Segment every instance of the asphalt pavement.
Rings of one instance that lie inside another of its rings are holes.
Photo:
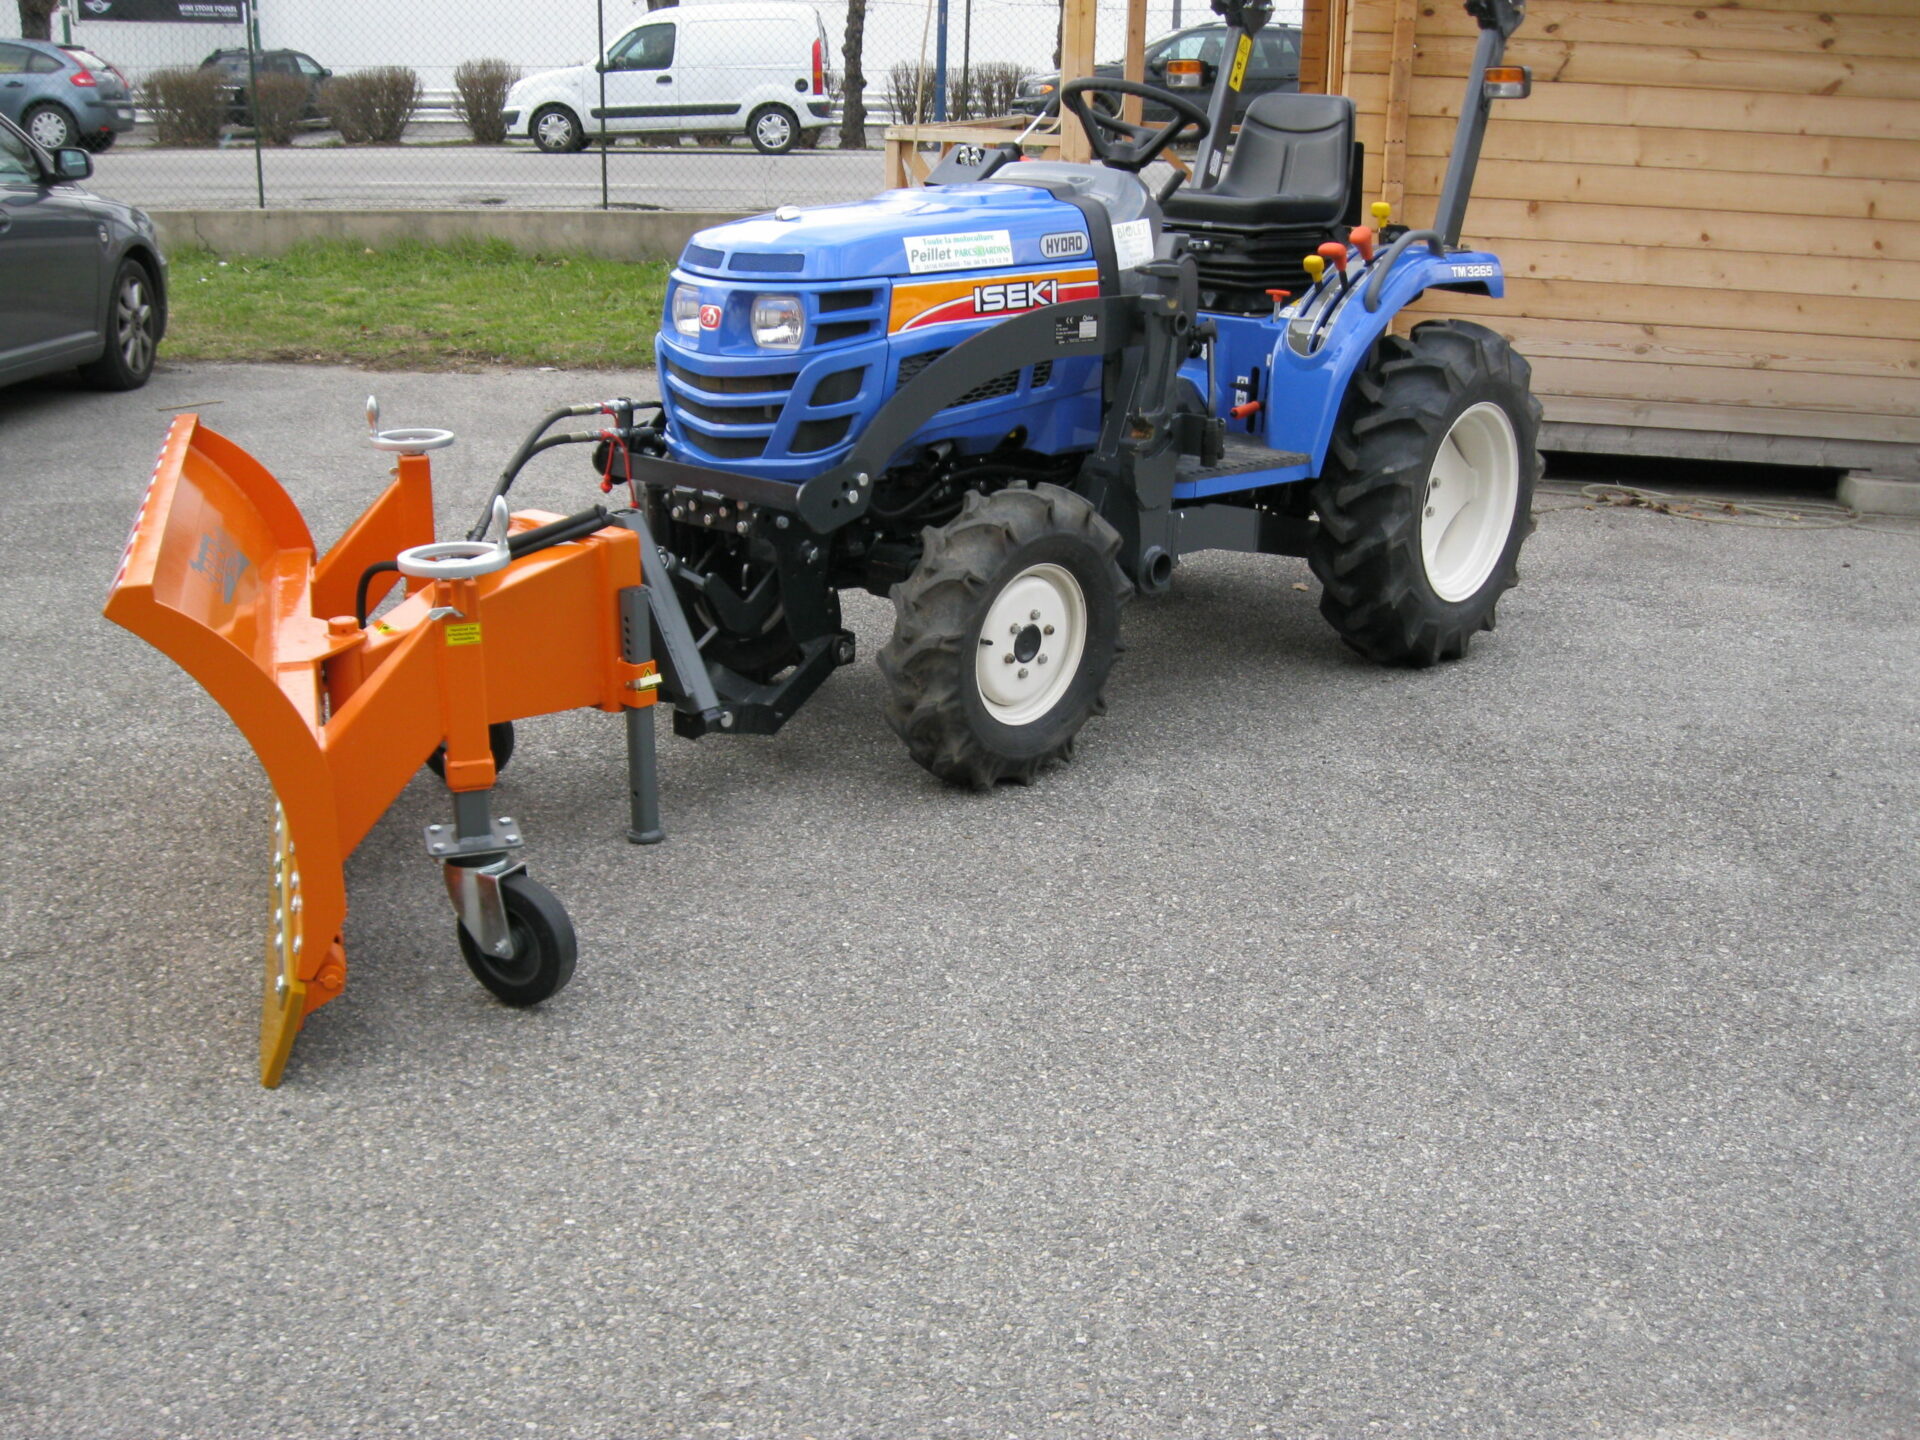
[[[1518,587],[1465,662],[1420,673],[1376,670],[1339,645],[1302,562],[1216,555],[1184,566],[1170,597],[1129,607],[1126,655],[1073,763],[1026,789],[955,793],[916,769],[881,720],[885,601],[849,598],[862,651],[777,738],[662,742],[666,845],[626,845],[620,724],[594,713],[527,722],[502,783],[535,873],[569,905],[583,949],[573,986],[527,1013],[496,1005],[467,974],[420,830],[447,810],[429,775],[412,784],[350,862],[347,993],[312,1018],[277,1092],[256,1085],[254,1054],[272,797],[238,732],[180,671],[98,614],[170,414],[193,408],[278,473],[322,537],[333,538],[384,483],[361,413],[373,388],[389,423],[458,431],[438,475],[445,527],[460,530],[523,427],[554,404],[651,382],[548,372],[434,376],[165,364],[145,391],[105,397],[44,381],[0,392],[0,748],[0,1435],[30,1439],[334,1437],[1611,1437],[1615,1440],[1887,1440],[1919,1434],[1920,1027],[1920,529],[1739,529],[1546,497]],[[598,498],[578,460],[544,456],[519,498],[562,511]]]

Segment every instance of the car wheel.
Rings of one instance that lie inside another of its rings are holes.
[[[103,390],[123,391],[143,387],[152,373],[158,341],[159,313],[153,283],[145,266],[138,259],[123,259],[116,274],[107,321],[107,347],[101,358],[81,367],[81,375],[90,385]]]
[[[793,149],[800,133],[796,115],[784,106],[769,104],[756,109],[748,121],[747,134],[757,150],[764,154],[783,154]]]
[[[587,146],[587,137],[579,119],[571,110],[563,106],[553,105],[541,109],[531,118],[530,133],[538,149],[549,154],[577,153]]]
[[[35,142],[50,153],[72,147],[76,142],[77,128],[72,116],[57,104],[39,104],[28,109],[22,118],[21,125]]]

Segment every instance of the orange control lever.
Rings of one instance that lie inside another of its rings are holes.
[[[1349,231],[1349,243],[1359,252],[1363,264],[1372,262],[1374,250],[1374,232],[1369,227],[1355,227]]]
[[[1337,242],[1328,242],[1318,247],[1316,253],[1344,275],[1348,265],[1348,252],[1346,246]]]
[[[1236,419],[1245,419],[1259,412],[1262,407],[1262,402],[1256,401],[1249,402],[1231,407],[1229,414]]]

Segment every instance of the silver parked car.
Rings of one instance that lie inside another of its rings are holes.
[[[136,389],[148,380],[166,324],[167,267],[150,218],[134,207],[92,194],[76,183],[92,175],[92,157],[77,146],[50,153],[32,142],[20,128],[0,115],[0,385],[77,367],[89,384],[108,390]]]
[[[50,152],[74,146],[101,153],[134,124],[134,101],[125,79],[116,68],[88,50],[37,41],[0,39],[0,116],[15,121],[39,144]]]

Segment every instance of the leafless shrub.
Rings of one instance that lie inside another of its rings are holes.
[[[964,76],[961,118],[984,118],[1012,114],[1012,101],[1017,97],[1020,83],[1026,70],[1016,62],[976,62]]]
[[[253,117],[264,142],[279,146],[289,145],[305,114],[309,95],[308,82],[301,76],[263,72],[256,77],[253,87]]]
[[[421,84],[417,73],[405,67],[381,67],[327,80],[319,105],[346,144],[397,144],[421,98]]]
[[[223,78],[216,69],[162,69],[150,73],[141,89],[141,102],[154,118],[157,144],[164,146],[211,146],[217,144],[228,104]]]
[[[476,143],[490,145],[503,144],[507,133],[504,110],[507,94],[521,76],[519,69],[505,60],[483,59],[463,62],[454,72],[456,115],[467,127]]]
[[[897,62],[890,67],[888,75],[888,99],[895,124],[905,125],[930,120],[933,112],[934,69],[909,62]]]

